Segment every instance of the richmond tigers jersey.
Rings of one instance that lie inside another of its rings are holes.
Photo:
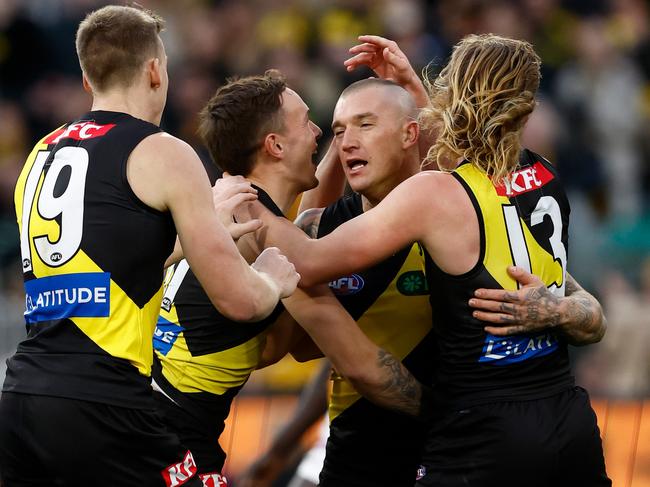
[[[489,400],[538,398],[560,391],[573,384],[565,341],[550,330],[524,335],[497,337],[483,331],[485,324],[473,318],[468,302],[476,288],[492,288],[517,289],[517,283],[507,275],[506,266],[517,265],[539,276],[552,292],[559,296],[564,296],[567,259],[567,242],[570,207],[554,166],[537,154],[523,150],[518,168],[502,186],[495,186],[486,175],[470,163],[464,163],[452,173],[467,191],[478,215],[481,243],[480,256],[476,267],[462,276],[450,276],[441,271],[427,255],[427,275],[431,292],[431,303],[436,311],[433,322],[438,344],[438,362],[435,369],[436,383],[444,397],[452,402],[473,403]]]
[[[165,291],[154,336],[154,345],[157,363],[154,368],[153,377],[159,387],[178,404],[206,424],[223,426],[233,398],[258,365],[265,342],[265,331],[277,318],[284,308],[280,302],[269,317],[255,323],[237,323],[223,316],[214,306],[184,259],[168,271],[165,281]],[[258,188],[258,200],[275,214],[282,217],[282,212],[264,191]]]
[[[378,345],[400,359],[416,378],[425,383],[430,383],[432,374],[431,348],[431,308],[428,302],[428,290],[424,273],[425,264],[423,252],[417,243],[402,250],[386,260],[365,271],[342,277],[331,282],[330,288],[367,336]],[[360,396],[346,380],[334,373],[329,409],[331,424],[321,482],[324,486],[390,486],[413,485],[425,432],[421,424],[412,419],[377,406]],[[361,197],[357,193],[338,201],[323,212],[319,227],[319,237],[326,235],[340,225],[363,212]]]
[[[149,378],[152,360],[151,340],[162,296],[163,264],[173,247],[175,230],[171,215],[148,207],[135,196],[127,180],[126,163],[131,151],[145,138],[160,131],[159,127],[123,113],[94,111],[48,135],[37,144],[27,160],[16,185],[15,204],[19,228],[25,287],[27,336],[9,362],[3,391],[8,391],[82,399],[129,407],[152,407]]]

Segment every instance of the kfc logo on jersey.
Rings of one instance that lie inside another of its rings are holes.
[[[207,474],[200,474],[200,478],[204,487],[228,487],[228,483],[226,477],[225,477],[218,473],[209,473]]]
[[[498,195],[509,197],[514,196],[538,189],[554,179],[553,175],[541,162],[536,162],[535,164],[515,172],[511,174],[508,178],[504,178],[503,183],[495,187]]]
[[[90,121],[85,122],[80,122],[71,124],[65,128],[62,128],[56,131],[46,138],[44,142],[49,145],[58,143],[61,139],[68,138],[76,140],[84,140],[102,136],[109,132],[116,125],[114,124],[98,125]]]
[[[182,462],[177,463],[169,466],[162,471],[161,474],[166,483],[167,487],[174,487],[182,485],[188,481],[196,473],[197,468],[191,452],[188,450]]]
[[[362,277],[357,274],[351,274],[353,275],[342,277],[330,282],[329,286],[333,293],[338,296],[351,295],[358,293],[364,287],[365,283]]]

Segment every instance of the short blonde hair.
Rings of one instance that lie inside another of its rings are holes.
[[[489,34],[467,36],[454,47],[450,61],[433,83],[427,82],[432,106],[422,111],[421,122],[424,128],[434,131],[439,136],[428,152],[425,163],[435,162],[441,169],[454,169],[459,158],[467,160],[487,173],[495,181],[499,181],[517,167],[520,149],[520,134],[527,117],[536,108],[535,95],[539,86],[541,61],[530,43]]]
[[[76,36],[76,48],[81,67],[94,89],[103,91],[116,85],[129,86],[145,61],[159,53],[159,34],[165,26],[162,18],[150,11],[136,7],[124,6],[107,6],[90,13],[80,24]]]

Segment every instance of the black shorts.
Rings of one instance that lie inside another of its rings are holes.
[[[153,410],[131,409],[86,401],[6,392],[0,398],[0,474],[3,487],[44,486],[63,485],[67,486],[124,487],[201,487],[191,452],[181,446],[177,436],[167,431],[158,413]]]
[[[210,424],[206,421],[202,422],[177,405],[158,391],[154,391],[153,395],[158,409],[161,414],[168,429],[177,435],[182,443],[191,450],[198,469],[199,474],[219,474],[223,467],[226,456],[219,443],[219,437],[223,428],[219,428],[215,425]]]
[[[490,403],[451,412],[436,420],[429,434],[417,486],[462,487],[543,487],[552,486],[580,487],[612,486],[606,472],[600,434],[587,392],[578,386],[563,392],[543,399]]]

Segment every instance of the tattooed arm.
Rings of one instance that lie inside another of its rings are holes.
[[[567,273],[566,280],[566,296],[562,298],[556,296],[535,276],[518,267],[508,268],[508,273],[523,285],[520,290],[514,291],[490,289],[478,289],[469,303],[475,309],[473,316],[479,320],[495,324],[485,328],[486,332],[499,336],[534,332],[542,329],[557,328],[566,338],[568,342],[574,345],[583,345],[600,342],[606,332],[606,321],[600,304],[591,294],[586,291]]]
[[[328,285],[321,285],[310,288],[300,288],[282,302],[287,310],[305,330],[339,373],[349,381],[357,391],[371,401],[381,406],[414,416],[420,416],[422,387],[396,358],[380,348],[367,337],[330,291]]]
[[[414,416],[421,416],[421,399],[423,395],[423,387],[396,358],[380,348],[365,335],[354,320],[331,292],[327,284],[322,284],[314,287],[297,289],[290,297],[283,300],[283,304],[291,315],[305,330],[338,372],[350,382],[357,391],[371,401],[381,406]],[[295,223],[312,238],[317,238],[321,216],[324,208],[306,210],[297,218]]]

